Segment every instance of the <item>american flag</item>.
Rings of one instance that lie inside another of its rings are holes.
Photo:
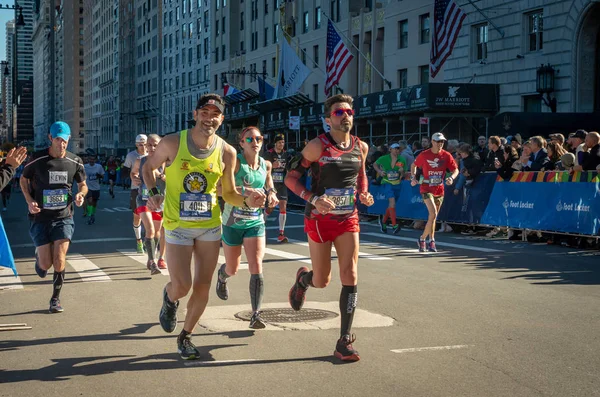
[[[430,73],[432,78],[436,76],[446,60],[452,52],[454,46],[466,15],[458,6],[454,0],[435,0],[434,13],[434,27],[431,51],[430,64]]]
[[[348,48],[344,44],[334,27],[330,19],[328,22],[327,42],[326,65],[326,73],[325,94],[329,95],[333,86],[338,84],[341,76],[353,57]]]

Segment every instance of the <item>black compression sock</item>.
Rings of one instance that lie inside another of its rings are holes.
[[[261,306],[263,297],[264,289],[264,278],[262,273],[258,274],[252,274],[250,278],[249,288],[250,292],[252,311],[255,312],[259,310]]]
[[[149,260],[150,260],[154,261],[155,257],[154,258],[156,246],[153,238],[145,238],[144,242],[144,246],[146,250]]]
[[[55,271],[53,275],[53,290],[52,299],[59,298],[60,292],[61,292],[64,281],[65,276],[65,272],[64,270],[61,272],[57,272]]]
[[[353,286],[342,286],[342,290],[340,295],[340,299],[341,329],[340,336],[350,335],[355,309],[357,302],[357,285]]]

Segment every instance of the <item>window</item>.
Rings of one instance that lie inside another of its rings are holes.
[[[244,30],[244,12],[240,12],[240,30]]]
[[[223,44],[221,47],[221,56],[222,60],[226,60],[225,59],[226,46]]]
[[[197,60],[200,60],[201,58],[201,44],[197,44],[196,50],[197,52]]]
[[[319,47],[318,45],[314,45],[313,48],[313,59],[314,61],[313,68],[317,68],[319,64]]]
[[[273,43],[278,43],[278,38],[279,24],[275,23],[277,24],[274,24],[273,35]]]
[[[263,45],[265,48],[268,44],[268,27],[265,27],[264,30],[264,38]]]
[[[215,25],[215,36],[217,36],[218,38],[219,34],[219,25],[217,22]]]
[[[420,83],[421,84],[427,84],[429,81],[429,65],[424,65],[419,67]]]
[[[321,7],[316,7],[315,9],[314,24],[314,28],[315,30],[320,28],[321,26]]]
[[[245,45],[244,41],[240,41],[240,50],[241,52],[245,52]]]
[[[222,27],[221,29],[224,34],[225,32],[226,18],[224,17],[222,17]]]
[[[420,18],[420,44],[430,43],[430,17],[428,12],[427,14],[421,15]]]
[[[179,44],[179,30],[177,30],[175,36],[175,45],[178,46]]]
[[[398,72],[398,88],[406,88],[407,86],[407,69],[399,69]]]
[[[193,48],[189,48],[188,51],[188,62],[190,66],[191,66],[193,58]]]
[[[527,15],[528,25],[528,42],[527,51],[538,51],[543,49],[543,10],[537,10]]]
[[[329,14],[334,22],[339,22],[340,20],[340,0],[330,0],[330,12]]]
[[[195,23],[191,22],[189,24],[189,38],[192,38],[193,32],[194,24]]]
[[[408,46],[408,20],[398,21],[398,48],[400,49],[409,47]]]
[[[178,7],[180,6],[176,7],[176,22],[180,20],[180,7]]]
[[[304,12],[303,17],[303,33],[307,33],[309,30],[309,14],[308,12]]]
[[[488,24],[483,24],[477,25],[473,27],[473,32],[475,40],[474,42],[473,61],[481,61],[487,59],[487,54],[488,32]]]
[[[187,0],[183,0],[183,4],[182,13],[184,15],[186,14],[187,4]],[[191,0],[190,1],[191,3]]]
[[[272,58],[271,67],[271,76],[274,77],[275,77],[276,73],[276,58],[274,57]]]
[[[214,54],[215,52],[215,63],[219,63],[219,53],[218,49],[219,48],[215,49]]]
[[[523,106],[524,112],[540,112],[542,111],[541,106],[541,100],[539,95],[531,95],[527,96],[523,96]]]
[[[269,10],[268,9],[268,0],[265,0],[264,3],[264,13],[265,15],[268,14]]]
[[[318,84],[313,84],[313,100],[314,102],[318,102],[319,89]]]

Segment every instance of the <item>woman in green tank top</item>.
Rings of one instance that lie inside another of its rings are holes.
[[[242,244],[245,251],[251,276],[250,281],[250,293],[253,315],[250,322],[250,329],[264,329],[266,325],[260,316],[260,310],[264,288],[264,283],[262,271],[262,264],[265,248],[265,226],[262,208],[236,207],[226,202],[223,214],[223,231],[222,235],[224,255],[226,262],[219,269],[216,289],[218,297],[223,300],[227,300],[229,295],[227,284],[228,278],[236,274],[240,266]],[[238,154],[235,169],[235,179],[236,187],[239,193],[246,196],[257,190],[266,190],[268,206],[273,207],[279,204],[271,175],[272,164],[259,156],[263,141],[261,133],[257,127],[248,127],[241,132],[239,141],[243,153]]]

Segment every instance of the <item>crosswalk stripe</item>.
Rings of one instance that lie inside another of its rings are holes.
[[[146,254],[140,254],[133,250],[118,249],[118,253],[119,252],[144,265],[146,265],[148,259]],[[248,266],[247,262],[241,262],[239,269],[247,269]],[[219,255],[218,264],[225,263],[225,258],[223,255]],[[168,269],[161,269],[161,273],[166,276],[170,276],[169,275]]]
[[[19,276],[15,277],[12,269],[5,268],[0,266],[0,290],[17,289],[24,289],[22,282]]]
[[[374,254],[367,253],[361,252],[359,250],[359,258],[368,259],[378,261],[384,261],[393,260],[390,258]],[[304,242],[299,240],[292,239],[288,239],[288,242],[306,247],[308,247],[308,242]],[[336,248],[332,245],[332,251],[336,252]],[[278,241],[277,240],[276,238],[272,238],[268,240]]]
[[[308,264],[312,264],[311,263],[310,257],[298,255],[293,253],[288,252],[274,249],[266,247],[265,249],[265,253],[273,256],[296,260],[296,261]]]
[[[88,259],[80,254],[76,253],[72,253],[67,256],[66,261],[79,275],[83,282],[103,282],[112,281],[108,275],[101,270],[101,269]]]

